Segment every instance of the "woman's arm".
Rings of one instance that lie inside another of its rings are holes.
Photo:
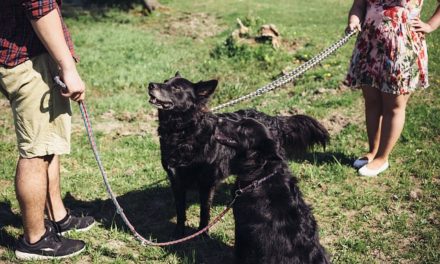
[[[361,24],[364,18],[367,5],[367,4],[366,0],[354,0],[353,5],[349,13],[348,25],[346,31],[351,31],[355,29],[361,31]]]
[[[427,23],[424,22],[419,19],[421,18],[416,18],[411,21],[411,27],[412,25],[414,31],[424,33],[430,33],[436,30],[440,25],[440,3],[433,15],[428,21]]]

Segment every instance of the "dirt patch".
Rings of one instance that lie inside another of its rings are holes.
[[[0,247],[0,256],[3,256],[7,254],[6,251],[7,251],[6,248]],[[2,263],[8,264],[9,263],[14,263],[12,262],[3,260],[3,257],[2,259]]]
[[[294,40],[282,39],[281,42],[281,46],[285,51],[289,53],[289,54],[294,53],[301,47],[303,46],[303,43],[299,42],[301,41]]]
[[[337,114],[333,114],[329,117],[322,121],[321,122],[325,128],[329,131],[330,135],[335,135],[339,133],[346,127],[350,124],[350,118],[339,113],[335,113]]]
[[[0,98],[0,109],[4,109],[8,108],[8,109],[10,108],[10,104],[8,100],[4,98]]]
[[[154,138],[158,142],[159,140],[157,134],[157,111],[154,111],[146,113],[142,112],[130,113],[131,112],[116,113],[112,110],[110,110],[101,115],[92,125],[95,132],[100,132],[106,135],[111,135],[115,138],[130,136],[148,136]],[[75,122],[73,130],[76,132],[84,130],[80,122]]]
[[[157,115],[157,111],[146,113],[142,112],[132,113],[126,112],[116,115],[108,114],[107,121],[103,123],[101,127],[97,127],[103,132],[106,133],[113,133],[115,137],[134,136],[138,135],[141,136],[146,136],[144,135],[152,136],[158,140],[157,133],[157,126],[155,124],[158,119]],[[113,127],[110,131],[106,126],[106,122],[110,128]]]
[[[375,248],[377,249],[373,249],[371,253],[373,257],[377,260],[380,260],[381,263],[385,263],[390,261],[390,256],[387,256],[384,252],[379,249]]]
[[[109,240],[109,241],[103,244],[102,246],[105,248],[107,248],[118,255],[123,255],[128,253],[127,250],[127,246],[125,242],[114,240]]]
[[[10,188],[13,187],[13,180],[0,180],[0,190],[1,192],[5,191]]]
[[[362,100],[358,100],[355,104],[352,109],[361,109],[358,111],[352,111],[349,113],[333,112],[326,118],[321,122],[327,129],[331,135],[335,135],[339,133],[346,127],[351,124],[354,124],[359,126],[363,126],[364,122],[364,112],[362,102]],[[315,93],[316,97],[317,96],[322,93],[328,93],[330,89],[318,89]],[[340,92],[344,92],[344,90],[338,89],[336,94]],[[345,111],[347,110],[342,110]]]
[[[183,36],[190,37],[194,39],[202,39],[214,36],[225,30],[224,26],[219,25],[218,19],[214,16],[204,13],[183,13],[182,16],[170,19],[168,23],[164,25],[164,33],[170,35]]]
[[[305,114],[305,111],[299,108],[297,108],[293,107],[293,108],[286,109],[282,109],[279,113],[280,115],[285,116],[289,116],[296,115]]]

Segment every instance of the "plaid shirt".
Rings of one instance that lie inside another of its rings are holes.
[[[46,52],[46,49],[34,31],[29,20],[36,20],[44,16],[56,8],[61,17],[60,7],[62,0],[0,0],[0,66],[13,67],[24,62],[30,58],[40,54]],[[75,58],[72,40],[67,28],[61,18],[65,39],[72,54]]]

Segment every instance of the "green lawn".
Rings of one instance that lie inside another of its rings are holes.
[[[351,0],[213,1],[161,0],[165,7],[149,16],[142,16],[139,6],[126,10],[94,8],[82,10],[66,6],[65,15],[81,59],[79,69],[88,87],[87,100],[104,165],[109,176],[111,185],[129,218],[142,235],[161,241],[168,240],[176,221],[172,194],[164,171],[161,166],[159,144],[156,132],[157,124],[156,110],[149,105],[146,87],[149,82],[161,82],[179,71],[185,77],[195,81],[219,78],[219,87],[210,105],[214,106],[250,92],[276,78],[286,69],[292,69],[342,37]],[[331,132],[331,144],[324,150],[318,149],[301,160],[290,164],[292,171],[300,179],[300,186],[305,198],[313,207],[320,229],[321,241],[331,255],[334,263],[440,263],[440,31],[428,36],[431,88],[414,93],[409,103],[405,129],[391,157],[391,168],[379,177],[372,179],[359,178],[350,163],[367,149],[361,93],[341,87],[353,46],[354,39],[332,56],[291,85],[252,101],[245,102],[226,110],[254,107],[269,114],[304,113],[315,117],[324,123]],[[120,219],[107,195],[85,134],[78,108],[74,105],[72,154],[62,158],[62,187],[67,207],[94,215],[100,224],[88,233],[75,233],[70,236],[87,240],[87,252],[65,263],[231,263],[234,240],[234,224],[232,214],[228,214],[222,222],[212,229],[210,238],[198,239],[178,246],[165,248],[143,247],[131,235]],[[22,232],[18,206],[14,192],[14,171],[17,158],[11,113],[6,99],[0,100],[0,263],[14,263],[13,242]],[[274,23],[281,33],[285,47],[278,52],[263,44],[251,47],[225,46],[225,42],[236,26],[237,17],[249,24],[254,33],[262,23]],[[216,194],[213,216],[219,214],[230,199],[229,190],[234,180],[231,176]],[[193,192],[189,196],[188,221],[192,233],[198,225],[198,196]],[[423,17],[427,18],[434,11],[436,0],[426,0]]]

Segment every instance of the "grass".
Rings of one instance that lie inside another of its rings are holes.
[[[84,9],[66,8],[67,21],[81,59],[79,69],[88,87],[87,100],[104,165],[109,175],[111,185],[130,220],[142,235],[161,241],[167,240],[175,223],[173,199],[165,173],[161,166],[155,111],[147,102],[146,87],[149,82],[166,80],[177,71],[191,80],[219,78],[220,84],[211,104],[216,105],[252,91],[279,76],[282,70],[295,67],[341,37],[351,1],[331,0],[311,0],[306,3],[298,0],[261,1],[189,1],[163,0],[166,8],[147,16],[142,16],[137,6],[131,9]],[[301,160],[290,164],[292,170],[299,179],[302,192],[313,208],[320,227],[321,240],[331,255],[334,263],[440,263],[440,205],[440,134],[440,31],[428,36],[431,87],[427,90],[416,92],[409,102],[405,129],[391,157],[392,168],[376,179],[361,179],[350,165],[353,159],[366,150],[366,140],[361,93],[339,88],[347,69],[354,40],[313,70],[309,71],[292,85],[251,101],[240,104],[227,110],[252,107],[271,114],[305,113],[316,117],[328,126],[332,134],[332,142],[325,151],[318,149]],[[212,230],[210,238],[198,239],[179,246],[163,248],[143,247],[131,235],[120,219],[106,193],[83,129],[78,109],[74,105],[72,154],[62,158],[62,189],[67,207],[94,215],[100,224],[86,234],[76,233],[71,236],[88,241],[86,253],[65,262],[72,263],[231,263],[234,232],[234,225],[231,213]],[[3,98],[0,102],[0,154],[0,263],[14,263],[13,242],[22,232],[18,206],[13,187],[16,153],[12,117],[7,103]],[[221,52],[225,41],[236,26],[236,17],[246,21],[262,21],[275,24],[286,41],[295,47],[290,50],[274,51],[263,46],[232,54]],[[230,199],[229,190],[234,180],[231,176],[216,194],[213,216],[219,213]],[[199,209],[197,195],[192,192],[189,197],[188,216],[189,233],[197,227]],[[436,1],[425,1],[424,18],[432,14]]]

